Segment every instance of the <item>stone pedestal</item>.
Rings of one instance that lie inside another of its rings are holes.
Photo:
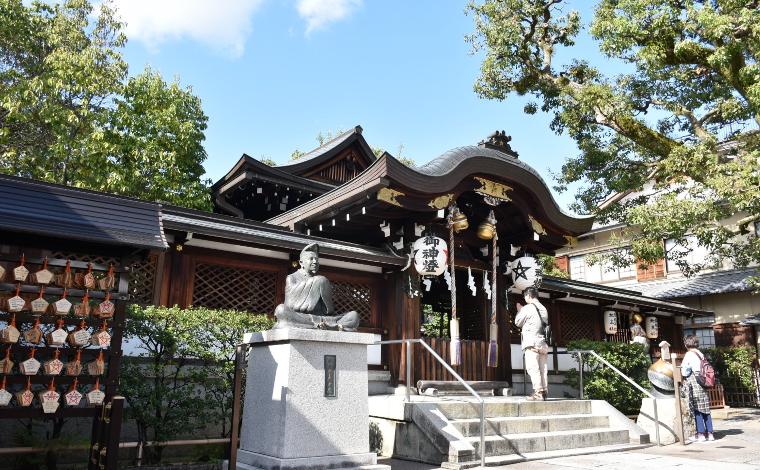
[[[656,398],[661,445],[673,444],[680,439],[677,437],[678,423],[679,418],[676,409],[675,397],[666,398]],[[640,412],[636,423],[649,434],[650,442],[656,443],[656,432],[654,414],[654,400],[650,398],[643,398]]]
[[[246,335],[245,341],[251,344],[247,373],[243,418],[237,464],[237,470],[332,469],[386,469],[391,467],[376,465],[376,454],[369,452],[367,345],[375,341],[372,334],[300,329],[277,329]]]

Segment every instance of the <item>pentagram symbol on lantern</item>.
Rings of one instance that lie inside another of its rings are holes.
[[[533,267],[525,266],[523,266],[520,260],[518,260],[516,265],[513,268],[513,272],[515,276],[515,280],[522,278],[526,280],[527,281],[528,280],[527,276],[527,272]]]

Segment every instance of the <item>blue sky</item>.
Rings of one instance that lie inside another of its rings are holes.
[[[538,170],[551,185],[550,170],[558,171],[564,159],[577,153],[572,140],[549,131],[547,115],[526,116],[522,111],[524,100],[517,97],[504,102],[482,100],[472,90],[479,71],[480,57],[471,55],[464,36],[473,32],[473,18],[464,14],[465,2],[444,0],[230,0],[212,3],[205,0],[117,0],[130,40],[124,52],[134,75],[147,65],[160,71],[167,79],[178,77],[183,85],[189,85],[202,100],[209,122],[205,145],[209,157],[204,166],[210,179],[218,180],[243,153],[285,163],[294,149],[306,151],[316,147],[316,134],[362,125],[367,142],[397,155],[402,144],[402,155],[424,163],[453,147],[475,144],[497,129],[507,131],[520,158]],[[594,48],[586,37],[578,48],[585,55]],[[573,194],[556,195],[563,208],[571,202]]]

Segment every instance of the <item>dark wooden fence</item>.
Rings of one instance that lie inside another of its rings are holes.
[[[724,389],[722,384],[718,383],[715,387],[707,389],[708,394],[710,401],[710,409],[725,408],[725,400]]]
[[[468,340],[461,340],[462,364],[453,368],[462,378],[469,381],[482,380],[495,380],[497,368],[487,367],[488,341]],[[417,360],[417,380],[456,380],[428,351],[417,351],[415,355]],[[425,338],[425,341],[450,365],[450,340],[439,338]],[[509,347],[508,343],[504,345],[500,344],[499,347]],[[417,348],[423,348],[418,344]]]

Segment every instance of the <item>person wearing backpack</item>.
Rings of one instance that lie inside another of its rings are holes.
[[[524,352],[525,367],[532,383],[533,393],[527,400],[546,400],[548,393],[547,372],[547,365],[548,345],[546,341],[547,327],[549,322],[547,309],[538,301],[538,290],[532,286],[523,291],[523,296],[527,305],[516,303],[517,313],[514,324],[521,329],[521,345]]]
[[[713,430],[710,408],[710,400],[706,389],[714,385],[714,370],[703,354],[699,349],[699,338],[694,335],[687,335],[684,341],[685,345],[688,350],[682,361],[681,366],[684,394],[689,398],[689,407],[695,417],[697,432],[695,436],[689,438],[689,442],[699,442],[714,441]]]

